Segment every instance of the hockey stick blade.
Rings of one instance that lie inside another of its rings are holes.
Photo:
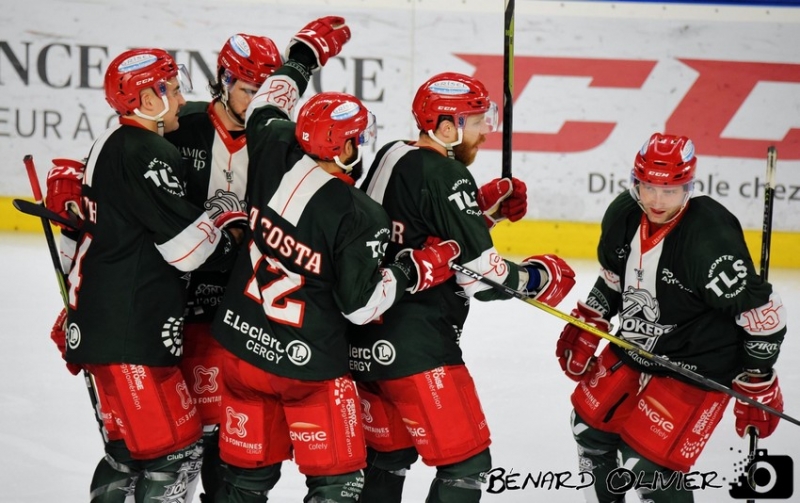
[[[602,331],[591,325],[527,296],[523,293],[494,281],[459,264],[453,263],[450,268],[457,272],[488,285],[499,291],[532,305],[573,325],[608,341],[622,348],[633,352],[691,380],[706,387],[722,392],[741,401],[800,426],[800,420],[759,402],[735,390],[707,378],[688,369],[677,363],[671,361],[667,357],[651,353],[637,346],[626,340]]]
[[[78,230],[78,225],[77,221],[67,219],[41,205],[22,199],[14,199],[12,202],[13,206],[19,211],[25,214],[49,220],[68,227],[73,230]]]

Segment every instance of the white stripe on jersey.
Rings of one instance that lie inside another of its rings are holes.
[[[418,149],[417,147],[406,144],[405,142],[399,141],[387,150],[386,154],[382,158],[367,188],[367,194],[374,200],[383,205],[383,198],[394,168],[399,160],[410,151]]]
[[[486,250],[477,258],[461,265],[480,274],[486,278],[504,285],[505,280],[509,273],[509,265],[496,250],[494,246]],[[465,292],[468,296],[473,297],[477,293],[492,288],[491,286],[460,273],[456,273],[456,277],[457,283]]]
[[[194,270],[204,263],[216,249],[218,240],[222,239],[221,232],[213,223],[206,212],[202,212],[196,220],[167,242],[155,245],[159,252],[169,264],[184,272]]]
[[[267,205],[293,225],[297,225],[302,213],[309,201],[319,190],[322,186],[336,178],[318,166],[314,160],[307,156],[303,156],[283,177],[278,188]]]
[[[376,319],[380,316],[393,305],[398,294],[397,289],[397,280],[393,273],[390,269],[381,268],[382,281],[377,284],[370,298],[365,306],[351,313],[342,313],[350,322],[359,325],[363,325]]]

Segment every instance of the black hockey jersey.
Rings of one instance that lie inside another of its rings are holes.
[[[240,254],[212,328],[213,335],[225,348],[247,362],[274,374],[304,380],[324,380],[344,376],[348,370],[346,332],[350,323],[365,323],[386,310],[408,285],[408,278],[393,268],[380,268],[390,233],[389,220],[384,210],[362,192],[321,168],[301,150],[295,138],[295,123],[289,120],[295,100],[308,83],[296,69],[285,65],[269,77],[250,105],[246,129],[250,163],[247,197],[253,238]]]
[[[519,281],[518,266],[503,259],[494,247],[491,236],[476,201],[476,184],[467,167],[432,150],[420,148],[403,140],[386,145],[379,151],[362,186],[371,197],[382,204],[392,220],[392,240],[387,251],[387,257],[392,257],[403,248],[420,248],[429,235],[454,240],[461,246],[460,264],[497,282],[517,288]],[[381,321],[351,329],[351,369],[356,379],[364,381],[403,377],[441,366],[463,363],[459,340],[468,313],[471,296],[483,300],[509,298],[484,284],[457,274],[445,283],[411,296],[406,296],[382,316]]]
[[[123,118],[95,141],[88,158],[82,192],[86,218],[79,235],[76,254],[68,277],[69,303],[66,359],[74,363],[128,363],[160,366],[176,364],[182,353],[182,330],[186,291],[185,273],[200,267],[227,267],[236,254],[229,233],[218,231],[205,212],[184,199],[184,186],[177,169],[181,161],[178,150],[159,135]]]
[[[786,314],[779,297],[755,271],[739,222],[726,208],[708,196],[701,195],[691,198],[685,211],[671,229],[667,226],[654,233],[648,232],[649,223],[633,197],[627,191],[616,198],[604,214],[597,255],[603,270],[588,299],[588,304],[604,313],[607,319],[618,316],[618,335],[652,353],[663,355],[697,373],[726,384],[745,368],[769,370],[775,362],[786,330]],[[668,371],[632,352],[615,347],[615,351],[629,364],[641,371],[662,374]]]

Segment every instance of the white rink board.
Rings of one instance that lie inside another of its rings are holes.
[[[698,6],[595,2],[517,2],[515,41],[514,174],[528,183],[531,204],[527,219],[598,222],[606,206],[626,182],[634,154],[653,131],[688,134],[695,140],[699,156],[698,177],[705,189],[734,211],[748,230],[761,228],[766,148],[774,144],[778,149],[778,188],[773,229],[800,231],[800,131],[800,8]],[[155,46],[175,51],[177,61],[189,65],[196,89],[189,99],[209,99],[202,64],[214,70],[217,51],[227,37],[237,32],[268,35],[284,48],[292,34],[315,17],[332,14],[346,16],[354,35],[339,59],[329,62],[310,90],[343,91],[358,95],[376,113],[380,127],[378,144],[415,134],[409,106],[417,86],[434,73],[457,70],[484,79],[496,101],[502,102],[503,1],[411,1],[232,1],[208,0],[161,2],[39,0],[9,3],[0,16],[0,196],[21,196],[30,192],[21,162],[24,154],[33,154],[42,180],[52,157],[82,157],[113,116],[102,95],[102,77],[109,60],[128,47]],[[500,133],[492,136],[475,163],[474,172],[479,183],[500,175]]]

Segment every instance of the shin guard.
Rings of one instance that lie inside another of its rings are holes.
[[[381,452],[367,448],[367,465],[365,469],[364,484],[361,495],[360,503],[401,503],[406,472],[419,457],[415,447],[389,452]]]
[[[485,481],[485,473],[491,469],[491,456],[488,448],[478,454],[458,463],[438,467],[436,476],[430,487],[428,496],[426,500],[427,503],[476,503],[480,501],[482,493],[482,485]]]
[[[307,476],[306,480],[306,484],[309,490],[307,495],[304,501],[308,503],[354,503],[359,501],[364,482],[364,478],[361,470],[339,475],[317,476]]]
[[[259,468],[241,468],[223,463],[220,467],[223,481],[222,485],[217,491],[214,497],[214,503],[266,503],[269,491],[276,485],[281,475],[281,463]]]
[[[200,440],[190,446],[154,460],[140,461],[143,470],[136,484],[135,497],[135,502],[166,501],[178,503],[191,503],[198,483],[201,467],[203,450]]]

